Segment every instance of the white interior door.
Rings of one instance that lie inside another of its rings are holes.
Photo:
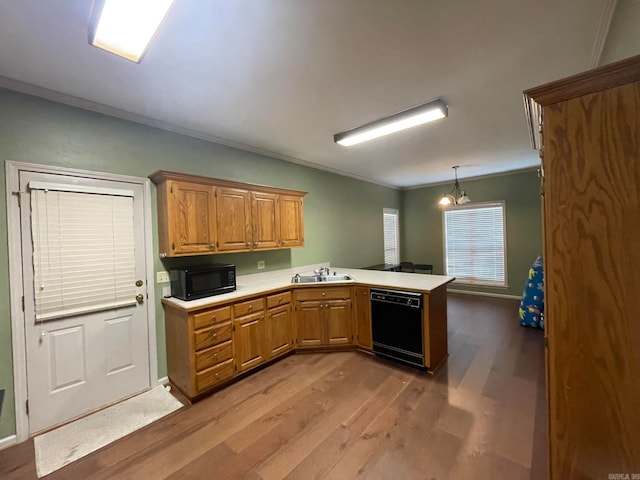
[[[32,193],[23,196],[20,206],[22,250],[29,431],[32,434],[72,419],[149,388],[149,351],[145,272],[143,186],[129,183],[20,171],[20,191]]]

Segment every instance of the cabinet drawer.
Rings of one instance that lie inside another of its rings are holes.
[[[200,371],[203,370],[232,358],[232,341],[228,341],[223,343],[201,351],[195,354],[195,363],[196,371]]]
[[[231,316],[231,307],[229,306],[220,308],[214,309],[204,311],[193,315],[194,329],[199,329],[210,325],[214,323],[226,321],[230,320]]]
[[[295,294],[297,300],[314,300],[337,299],[351,299],[351,287],[345,287],[323,288],[311,287],[313,288],[298,289]]]
[[[271,295],[267,297],[267,308],[271,308],[286,304],[291,302],[291,292],[285,292],[277,294]]]
[[[234,372],[232,359],[231,359],[196,374],[196,387],[198,392],[200,393],[210,388],[223,381],[233,377]]]
[[[235,304],[234,307],[234,317],[237,318],[248,314],[262,312],[264,309],[265,301],[264,303],[264,298],[259,298]]]
[[[230,340],[232,336],[232,322],[226,322],[228,323],[216,324],[208,328],[197,331],[194,334],[194,347],[196,351]]]

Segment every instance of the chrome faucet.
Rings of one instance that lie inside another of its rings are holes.
[[[321,267],[318,269],[314,270],[315,275],[320,276],[325,275],[329,275],[330,273],[330,271],[328,267]]]

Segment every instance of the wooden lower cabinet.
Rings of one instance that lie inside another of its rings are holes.
[[[325,306],[326,328],[326,341],[327,345],[349,345],[353,344],[353,329],[352,306],[351,298],[347,300],[332,300],[327,302]]]
[[[264,297],[246,302],[242,302],[234,305],[234,332],[235,366],[238,373],[246,371],[259,365],[267,360],[266,324],[265,320],[264,303]],[[243,315],[241,315],[247,312],[256,312]]]
[[[296,344],[297,348],[312,347],[318,347],[324,345],[324,335],[325,327],[323,306],[320,301],[298,301],[296,307]]]
[[[362,338],[358,344],[370,345],[370,333],[371,327],[368,309],[368,288],[341,287],[299,288],[294,291],[288,290],[242,300],[225,305],[191,311],[169,304],[164,305],[167,352],[168,375],[172,383],[189,399],[200,397],[217,386],[272,359],[282,356],[296,348],[300,349],[341,347],[354,345],[355,329],[352,293],[361,295],[362,299],[355,297],[359,315],[357,331]]]
[[[197,397],[218,384],[233,377],[233,349],[231,307],[227,306],[205,309],[192,314],[178,308],[165,306],[165,321],[168,375],[172,383],[189,398]]]
[[[360,348],[368,350],[372,350],[371,312],[370,303],[370,289],[367,287],[354,287],[353,296],[355,312],[355,322],[356,334],[355,332],[356,345]]]
[[[311,348],[353,344],[353,322],[351,292],[349,287],[315,288],[301,289],[295,292],[296,302],[296,348]]]

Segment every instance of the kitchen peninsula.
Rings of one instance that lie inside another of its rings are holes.
[[[320,265],[313,265],[269,272],[238,276],[236,292],[190,301],[168,298],[162,300],[165,314],[168,372],[171,383],[190,399],[197,399],[230,382],[249,371],[295,351],[325,351],[353,349],[373,353],[370,293],[371,287],[422,294],[422,342],[424,357],[420,366],[432,373],[445,362],[447,355],[447,322],[446,285],[455,279],[448,276],[378,271],[331,267],[331,273],[349,274],[354,280],[291,284],[292,276],[311,274]],[[389,323],[399,319],[389,318]]]

